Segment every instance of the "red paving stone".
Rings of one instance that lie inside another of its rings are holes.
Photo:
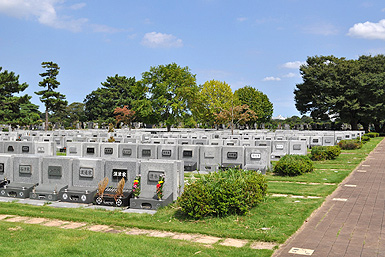
[[[288,252],[294,247],[315,250],[311,256],[339,256],[351,257],[358,256],[385,256],[385,147],[385,140],[383,140],[357,168],[339,186],[335,192],[327,198],[324,204],[313,215],[303,227],[274,253],[273,257],[284,256],[304,256]],[[333,201],[332,198],[343,198],[348,200],[346,202],[340,201]],[[343,186],[346,185],[356,185],[356,187]],[[363,169],[367,172],[358,172]]]

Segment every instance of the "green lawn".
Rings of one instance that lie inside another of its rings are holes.
[[[131,227],[189,233],[197,233],[215,236],[282,243],[296,231],[310,215],[338,185],[370,152],[383,138],[374,138],[360,150],[345,151],[335,160],[319,162],[315,162],[315,172],[295,177],[280,177],[270,173],[266,177],[268,184],[268,194],[274,193],[309,196],[320,196],[320,199],[302,199],[267,196],[262,203],[243,216],[231,216],[224,218],[205,218],[197,221],[185,218],[175,204],[159,210],[155,215],[123,213],[116,211],[93,210],[81,208],[77,209],[59,209],[48,206],[39,207],[14,203],[0,203],[0,214],[11,214],[23,216],[52,218],[70,221],[86,222],[92,224],[102,224],[126,227]],[[83,231],[70,231],[52,228],[47,228],[37,225],[11,224],[0,220],[0,255],[15,256],[23,255],[40,256],[99,256],[106,255],[117,256],[121,255],[134,256],[180,256],[193,255],[197,252],[204,256],[270,256],[273,251],[252,250],[248,247],[236,248],[214,245],[214,249],[197,244],[164,238],[154,238],[141,236],[116,235]],[[22,229],[10,231],[8,229],[17,225]],[[194,175],[186,172],[186,180]],[[290,183],[286,182],[303,182],[306,184]],[[334,183],[334,185],[328,185],[324,183]],[[195,178],[202,176],[194,174]],[[320,183],[314,185],[309,183]]]

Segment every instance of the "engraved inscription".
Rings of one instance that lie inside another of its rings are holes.
[[[282,150],[284,148],[283,145],[276,145],[276,149],[278,150]]]
[[[170,157],[171,155],[171,150],[162,150],[162,156],[165,157]]]
[[[86,151],[88,155],[89,154],[94,154],[95,152],[95,148],[93,147],[87,147]]]
[[[0,163],[0,174],[3,174],[4,172],[4,163]]]
[[[259,153],[251,153],[250,158],[253,159],[261,159],[261,154]]]
[[[61,177],[62,175],[62,167],[60,166],[48,166],[48,175],[51,176],[56,176]]]
[[[132,152],[132,149],[125,148],[123,149],[122,150],[122,155],[127,156],[131,156]]]
[[[69,150],[70,153],[76,154],[77,152],[77,148],[75,147],[70,147]]]
[[[183,153],[183,157],[192,157],[193,152],[191,151],[193,150],[184,150]]]
[[[228,152],[227,154],[227,158],[230,159],[237,159],[238,157],[238,153],[236,152]]]
[[[31,165],[19,165],[19,173],[22,174],[32,174],[32,172]]]
[[[113,169],[112,171],[112,175],[113,179],[118,179],[119,181],[122,177],[123,178],[127,179],[127,169]]]
[[[14,147],[11,145],[9,145],[7,149],[8,152],[14,152]]]
[[[318,143],[320,141],[317,139],[313,139],[313,141],[312,139],[313,143]]]
[[[148,181],[158,182],[160,177],[160,176],[164,174],[164,172],[158,171],[149,171],[148,174]]]
[[[29,146],[22,146],[22,152],[24,153],[28,153],[29,151]]]
[[[149,156],[147,157],[151,156],[151,149],[142,149],[142,156]]]
[[[301,145],[299,144],[294,144],[293,146],[293,150],[301,150]]]
[[[104,149],[104,153],[107,155],[109,155],[113,154],[113,148],[109,147],[107,147]]]
[[[95,175],[93,174],[94,172],[93,168],[91,168],[81,167],[79,170],[79,175],[80,177],[91,178]]]
[[[215,155],[214,152],[210,151],[206,151],[204,154],[204,157],[207,158],[214,158]]]
[[[37,147],[37,152],[40,153],[45,153],[45,151],[44,147]]]

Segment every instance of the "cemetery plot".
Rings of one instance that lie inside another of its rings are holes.
[[[51,201],[55,201],[59,200],[59,195],[66,189],[71,182],[72,167],[73,159],[70,157],[43,157],[42,162],[42,183],[33,188],[33,189],[29,196],[32,199]]]
[[[41,180],[41,176],[40,172],[41,168],[41,161],[40,157],[36,156],[31,156],[27,155],[23,156],[19,155],[13,156],[13,180],[8,184],[3,187],[0,192],[0,196],[4,196],[18,198],[28,198],[33,188],[39,184]]]

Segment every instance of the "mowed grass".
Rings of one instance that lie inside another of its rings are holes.
[[[59,219],[69,221],[86,222],[90,224],[102,224],[127,228],[135,227],[139,228],[188,233],[197,233],[226,238],[226,237],[270,242],[282,243],[296,231],[310,215],[338,185],[370,152],[384,138],[374,138],[359,150],[345,151],[335,160],[319,162],[315,162],[315,171],[310,173],[295,177],[282,177],[271,174],[266,175],[269,195],[274,193],[311,196],[320,196],[320,199],[302,199],[267,196],[262,203],[243,216],[235,215],[223,218],[209,217],[199,220],[191,220],[182,215],[176,204],[160,209],[155,215],[126,213],[116,211],[94,210],[82,208],[78,209],[59,209],[48,206],[33,206],[15,203],[0,203],[0,214],[11,214],[23,216]],[[71,231],[44,227],[37,225],[11,224],[0,220],[0,255],[15,256],[25,255],[36,256],[133,256],[184,256],[197,254],[205,256],[271,256],[273,250],[251,250],[248,246],[241,248],[226,247],[215,244],[213,248],[209,248],[193,243],[164,238],[154,238],[143,236],[116,235],[83,231]],[[186,179],[193,176],[197,179],[204,175],[186,173]],[[22,228],[18,230],[8,230],[16,225]],[[294,182],[300,182],[305,184],[299,184]],[[334,183],[329,185],[324,183]]]
[[[0,222],[0,256],[96,256],[192,256],[197,253],[200,256],[270,256],[273,250],[254,250],[248,247],[239,248],[227,247],[216,244],[211,247],[207,247],[202,244],[189,242],[180,240],[174,240],[141,236],[132,236],[124,234],[114,234],[94,232],[83,230],[66,230],[35,225],[30,225],[15,223]]]
[[[283,243],[287,237],[296,231],[303,222],[306,217],[322,203],[323,199],[303,199],[299,202],[294,202],[298,199],[291,198],[273,197],[266,197],[262,203],[258,207],[254,208],[247,214],[243,216],[234,215],[223,218],[207,218],[199,220],[190,220],[181,215],[180,210],[171,205],[158,211],[155,215],[143,214],[129,214],[116,211],[81,209],[71,209],[63,208],[59,209],[47,206],[40,207],[15,203],[0,203],[0,213],[32,217],[40,217],[70,221],[85,222],[92,224],[100,224],[116,226],[127,228],[135,227],[143,229],[149,229],[189,233],[197,233],[226,238],[226,237],[262,241]],[[261,228],[269,228],[265,231]]]

